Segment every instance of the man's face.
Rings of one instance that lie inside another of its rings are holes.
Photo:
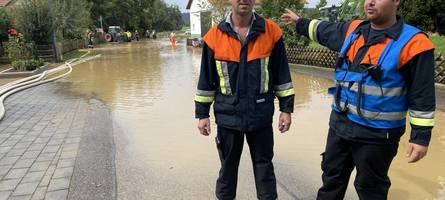
[[[373,23],[378,24],[383,24],[387,22],[387,20],[389,20],[391,16],[395,16],[400,2],[400,0],[365,0],[364,7],[364,9],[367,19]]]
[[[232,12],[238,15],[244,16],[248,16],[252,13],[253,7],[255,3],[255,0],[231,0],[232,10]]]

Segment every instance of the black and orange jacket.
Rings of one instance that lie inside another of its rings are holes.
[[[347,54],[347,57],[350,63],[350,69],[354,71],[369,67],[376,63],[390,38],[396,40],[399,38],[403,27],[403,19],[398,16],[396,24],[385,30],[373,30],[369,21],[357,21],[335,23],[301,18],[296,25],[296,29],[299,34],[304,35],[324,46],[334,51],[340,51],[347,36],[352,30],[361,35],[351,46]],[[398,60],[398,70],[404,78],[407,88],[408,108],[422,113],[434,114],[435,107],[434,70],[435,66],[434,59],[434,46],[425,33],[421,32],[410,39],[401,51]],[[392,132],[399,133],[399,137],[392,138],[396,143],[405,130],[405,126],[389,130],[383,130],[372,129],[352,123],[347,123],[354,125],[342,126],[338,125],[335,127],[342,127],[348,129],[339,131],[341,137],[364,142],[389,142],[384,138],[379,138],[380,132],[390,133]],[[412,129],[410,142],[427,146],[431,138],[432,124],[419,126],[411,121],[411,125]],[[334,113],[331,117],[331,126],[337,121],[343,121],[348,119]]]
[[[294,93],[281,30],[277,24],[254,13],[255,16],[244,44],[239,40],[237,34],[227,22],[221,22],[218,26],[211,28],[204,38],[202,58],[200,73],[195,100],[195,116],[200,119],[209,117],[210,106],[214,102],[214,112],[217,125],[245,132],[253,131],[271,124],[274,111],[274,100],[276,95],[279,101],[280,111],[289,113],[293,112]]]

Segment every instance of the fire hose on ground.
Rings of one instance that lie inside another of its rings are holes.
[[[9,96],[20,91],[33,87],[59,79],[64,77],[71,73],[73,69],[72,67],[90,60],[101,56],[100,54],[98,55],[86,57],[89,53],[89,52],[78,58],[72,59],[67,61],[63,64],[55,68],[45,71],[40,74],[35,75],[14,81],[4,85],[0,87],[0,121],[2,120],[5,114],[5,110],[4,103],[5,99]],[[62,74],[52,77],[48,79],[44,79],[50,76],[64,71],[65,70],[69,70]]]

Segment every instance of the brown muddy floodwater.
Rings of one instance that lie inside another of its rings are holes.
[[[108,44],[97,48],[92,52],[102,54],[101,58],[76,66],[74,72],[65,80],[71,83],[70,91],[102,100],[109,106],[115,123],[114,128],[116,151],[116,167],[118,199],[214,199],[214,188],[219,166],[216,149],[213,140],[216,129],[213,122],[212,136],[205,137],[198,134],[194,117],[194,104],[193,100],[200,66],[200,49],[190,48],[179,42],[177,49],[172,49],[167,40],[121,44]],[[327,133],[331,99],[326,94],[326,90],[333,82],[323,78],[293,73],[293,80],[296,91],[295,111],[291,130],[285,134],[281,134],[276,131],[274,160],[278,182],[280,199],[315,199],[316,192],[321,183],[320,154],[323,151]],[[409,134],[405,134],[400,144],[399,153],[393,163],[390,173],[392,181],[389,199],[413,200],[424,199],[445,199],[445,112],[437,111],[436,116],[436,124],[428,156],[417,164],[408,164],[404,156]],[[238,187],[238,199],[255,199],[255,190],[249,155],[246,144],[242,159]],[[352,183],[345,199],[357,199]]]

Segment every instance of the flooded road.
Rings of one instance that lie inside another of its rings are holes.
[[[194,104],[193,100],[199,71],[201,49],[185,47],[184,43],[179,43],[177,49],[172,49],[167,40],[122,44],[110,44],[94,49],[94,53],[101,53],[102,57],[81,65],[76,66],[74,71],[65,81],[72,83],[69,88],[71,92],[100,99],[108,105],[115,123],[113,127],[115,133],[117,189],[119,199],[214,199],[214,188],[219,166],[219,161],[213,138],[216,134],[216,128],[213,122],[211,137],[206,137],[199,135],[194,117]],[[327,133],[331,99],[326,93],[327,88],[333,83],[328,79],[294,73],[292,75],[296,94],[295,109],[291,130],[283,135],[278,132],[275,123],[275,155],[274,160],[278,182],[280,199],[315,199],[316,192],[321,183],[320,154],[324,149]],[[436,124],[428,156],[418,164],[407,164],[404,154],[409,136],[409,130],[400,143],[399,153],[393,163],[390,173],[392,184],[389,199],[445,199],[445,113],[438,111],[436,115]],[[238,199],[256,199],[252,170],[247,145],[245,145],[239,173]],[[345,199],[357,199],[352,183]],[[276,113],[275,121],[280,113]]]

